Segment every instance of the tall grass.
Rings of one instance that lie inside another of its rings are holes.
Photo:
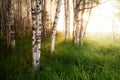
[[[119,77],[120,71],[120,39],[116,40],[118,41],[113,41],[111,37],[107,36],[106,37],[100,36],[89,36],[85,38],[84,46],[74,46],[74,45],[70,39],[66,44],[63,40],[65,39],[60,35],[58,35],[56,43],[56,48],[54,56],[54,58],[48,58],[51,56],[47,56],[50,54],[48,49],[50,44],[47,45],[47,47],[45,55],[44,54],[44,49],[42,49],[41,62],[41,67],[39,70],[35,71],[32,67],[32,57],[31,40],[30,38],[26,38],[22,40],[18,39],[17,39],[16,49],[14,53],[12,52],[14,51],[7,50],[5,45],[6,45],[5,41],[1,39],[0,46],[0,80],[120,80],[120,75]]]

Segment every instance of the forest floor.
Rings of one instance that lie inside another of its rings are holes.
[[[43,46],[42,48],[41,59],[40,61],[41,65],[41,69],[40,69],[36,71],[31,67],[32,59],[32,53],[31,38],[27,37],[23,39],[17,39],[16,42],[16,48],[11,50],[6,48],[6,45],[5,40],[1,39],[0,40],[0,80],[120,80],[120,39],[119,39],[115,41],[110,37],[105,37],[97,36],[93,35],[95,36],[89,36],[85,38],[85,41],[83,46],[78,45],[77,47],[71,42],[73,41],[69,41],[66,43],[61,39],[57,38],[56,44],[56,48],[55,53],[53,58],[50,58],[49,47],[47,44],[46,49]],[[46,54],[42,52],[46,50]],[[44,45],[43,43],[42,46]]]

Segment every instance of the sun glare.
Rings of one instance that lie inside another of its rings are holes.
[[[89,15],[86,13],[84,13],[83,18],[85,21],[88,20]]]
[[[111,1],[108,2],[103,4],[97,7],[92,10],[92,16],[91,17],[86,31],[89,32],[95,33],[93,32],[100,33],[111,33],[113,31],[113,27],[116,26],[118,26],[119,25],[117,20],[116,19],[114,15],[115,12],[117,12],[116,8],[112,5]]]
[[[116,9],[111,2],[112,1],[109,1],[105,3],[100,5],[95,8],[93,8],[92,13],[90,17],[90,19],[88,24],[87,29],[86,31],[92,33],[111,33],[113,30],[113,26],[117,26],[117,30],[119,34],[120,30],[120,26],[118,25],[120,25],[119,21],[115,18],[114,13],[118,12],[117,11]],[[59,20],[57,27],[57,30],[62,31],[64,31],[64,24],[65,26],[64,21],[65,23],[64,18],[64,6],[62,6],[61,9]],[[72,34],[73,22],[72,17],[73,19],[73,14],[71,10],[70,15],[70,19],[71,17],[70,22],[71,22],[70,25],[70,31]],[[88,20],[88,15],[86,12],[83,17],[84,21]],[[72,7],[71,9],[73,10]]]

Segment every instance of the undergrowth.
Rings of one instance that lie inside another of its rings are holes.
[[[47,43],[46,47],[43,47],[42,47],[41,59],[40,61],[41,65],[41,69],[35,71],[32,66],[32,50],[31,39],[32,38],[28,37],[21,39],[17,38],[16,43],[16,47],[14,53],[12,50],[8,49],[7,48],[5,40],[1,39],[0,40],[0,80],[120,80],[120,75],[119,77],[120,71],[120,38],[118,41],[114,41],[110,38],[112,37],[94,36],[89,36],[85,38],[85,41],[83,46],[74,46],[73,42],[70,40],[67,42],[63,42],[64,38],[60,38],[63,36],[58,36],[57,39],[55,48],[54,58],[51,59],[49,55],[50,55],[49,50],[49,42],[45,42]],[[46,51],[44,51],[45,49],[42,48],[47,48],[46,49]],[[42,46],[44,45],[43,43]]]

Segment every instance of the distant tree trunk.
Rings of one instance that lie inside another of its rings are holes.
[[[53,55],[55,46],[55,42],[56,32],[58,20],[60,11],[61,1],[63,0],[58,0],[57,5],[56,13],[55,16],[55,20],[54,20],[52,33],[51,40],[51,55]]]
[[[64,19],[65,23],[65,41],[66,43],[68,38],[67,31],[67,0],[64,0],[64,11],[65,21]]]
[[[46,31],[46,26],[47,28],[46,23],[47,22],[46,19],[47,15],[46,17],[47,10],[46,12],[47,3],[47,0],[43,0],[42,5],[42,12],[43,10],[42,19],[42,25],[43,23],[42,28],[42,38],[44,46],[43,44],[43,48],[45,53],[46,51],[46,45],[45,41]]]
[[[75,45],[76,43],[76,37],[75,33],[76,25],[76,14],[75,16],[76,8],[76,2],[77,1],[73,0],[73,40]]]
[[[5,1],[3,1],[1,0],[0,7],[0,32],[2,39],[4,37],[5,29],[5,21],[4,16],[5,18],[4,14],[5,16],[5,7],[6,9],[5,5]]]
[[[21,37],[22,29],[22,0],[19,0],[18,3],[18,36]]]
[[[51,12],[51,16],[50,27],[51,29],[53,26],[53,0],[51,0],[51,4],[50,2],[51,6],[50,4]]]
[[[64,4],[65,12],[65,42],[69,41],[68,40],[69,37],[70,39],[70,11],[69,6],[70,8],[69,4],[69,0],[64,0]]]
[[[85,4],[85,0],[83,0],[82,8],[81,13],[81,21],[80,19],[81,23],[80,28],[80,33],[79,37],[80,39],[79,40],[81,45],[83,45],[83,41],[84,33],[84,10]]]
[[[67,27],[68,31],[67,29],[68,33],[68,40],[70,37],[70,2],[71,1],[67,0],[67,11],[68,9],[67,13],[67,17],[68,15],[67,19],[67,23],[68,29]]]
[[[4,13],[4,20],[5,18],[4,22],[6,30],[6,37],[7,47],[11,46],[10,45],[10,31],[9,22],[8,18],[9,20],[8,16],[9,18],[8,13],[9,10],[8,5],[8,0],[5,0],[5,2],[4,0],[2,4],[4,4],[4,8],[5,6],[4,11],[5,15]]]
[[[8,3],[8,7],[9,11],[8,9],[9,20],[8,18],[9,22],[8,20],[9,24],[10,36],[9,35],[10,41],[10,43],[12,48],[15,47],[15,32],[14,19],[14,4],[13,0],[9,0]]]
[[[79,13],[81,12],[77,11],[81,8],[80,7],[81,0],[77,1],[79,0],[75,0],[74,3],[74,27],[75,25],[74,32],[74,43],[75,45],[79,44],[79,43],[80,37],[79,39],[80,31],[80,14]]]
[[[31,19],[30,15],[31,17],[30,13],[31,15],[31,0],[27,0],[26,3],[27,1],[27,23],[28,31],[27,29],[29,35],[31,31],[31,26],[30,22],[32,21],[30,21]]]
[[[88,12],[89,16],[90,17],[92,6],[93,8],[93,2],[91,1],[92,2],[87,1],[86,3],[86,0],[78,0],[80,1],[77,0],[73,2],[75,3],[73,4],[75,8],[74,9],[74,28],[75,26],[74,31],[74,43],[77,44],[81,43],[82,46],[83,44],[83,42],[86,29],[89,19],[88,17],[88,20],[86,21],[84,20],[84,16],[85,12],[86,9],[89,13]]]
[[[33,35],[32,36],[32,44],[33,58],[33,65],[36,69],[39,68],[40,64],[40,52],[41,38],[41,34],[42,20],[42,4],[41,6],[42,2],[39,0],[35,0],[37,1],[32,0],[32,6],[31,4],[32,10],[32,31]]]
[[[92,8],[88,9],[88,18],[85,25],[84,24],[83,33],[81,39],[81,45],[83,45],[84,39],[86,33],[86,29],[91,15],[93,4],[93,2],[90,3],[92,4],[86,4],[88,8],[90,7]]]
[[[3,2],[1,0],[0,7],[1,7],[0,10],[0,33],[2,38],[3,36],[4,32],[3,34],[4,30],[4,26],[5,28],[4,23],[4,9]]]
[[[45,0],[43,0],[42,5],[43,10],[42,19],[42,24],[43,24],[42,28],[43,36],[43,41],[45,38],[46,33],[46,29],[47,25],[46,27],[47,21],[46,19],[47,15],[46,16],[47,12],[46,9],[47,5],[47,1]]]

